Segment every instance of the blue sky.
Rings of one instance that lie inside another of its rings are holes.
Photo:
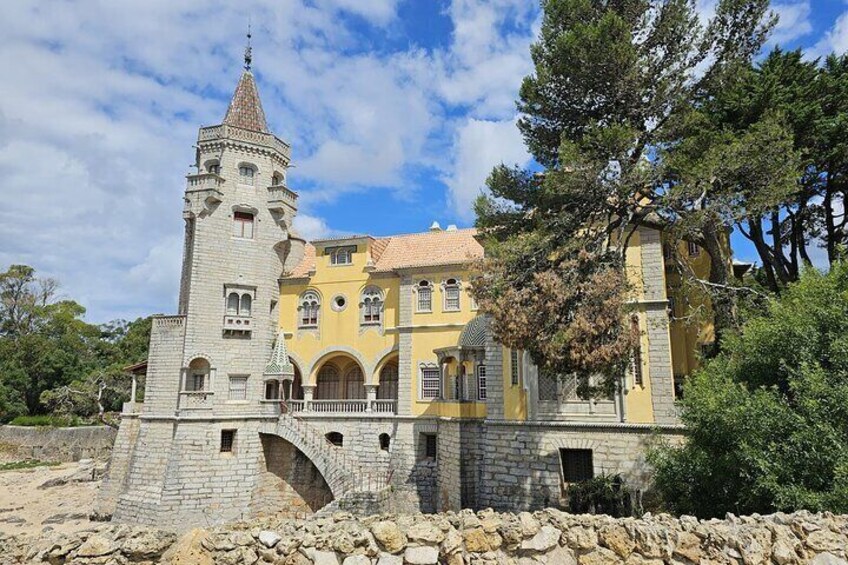
[[[471,205],[491,167],[501,162],[525,164],[529,160],[515,126],[514,100],[522,77],[531,71],[528,48],[539,28],[538,2],[514,0],[270,0],[179,2],[168,0],[19,0],[0,4],[0,65],[4,70],[0,101],[0,268],[22,262],[61,280],[64,293],[88,307],[87,319],[96,322],[175,310],[181,254],[183,177],[189,170],[198,126],[220,123],[240,72],[245,28],[249,18],[254,29],[254,67],[268,120],[275,133],[293,144],[294,165],[288,183],[302,195],[297,227],[307,238],[349,232],[383,235],[424,230],[432,221],[465,226],[473,224]],[[772,40],[788,48],[803,47],[810,56],[848,49],[848,2],[841,0],[784,0],[773,5],[783,19]],[[752,260],[750,248],[738,243],[740,257]],[[712,0],[699,0],[699,10],[708,15]]]

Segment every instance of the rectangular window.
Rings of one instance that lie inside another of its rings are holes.
[[[511,379],[511,386],[518,386],[520,379],[520,356],[518,350],[513,349],[510,351]]]
[[[280,383],[275,380],[270,380],[265,382],[265,394],[264,398],[267,400],[278,400],[280,397],[279,393],[280,391]]]
[[[425,400],[430,400],[439,398],[440,394],[440,370],[436,367],[422,367],[421,372],[421,398]]]
[[[688,252],[689,256],[694,257],[696,257],[700,255],[700,248],[696,243],[689,241],[688,243],[687,241],[688,247]]]
[[[631,319],[631,330],[636,336],[637,341],[633,352],[632,371],[634,379],[634,385],[639,386],[643,386],[643,373],[642,362],[641,339],[641,331],[638,317],[634,315]]]
[[[235,237],[247,239],[252,239],[254,234],[254,218],[253,214],[245,212],[241,212],[235,211],[233,217],[234,221],[233,226],[233,236]]]
[[[188,390],[193,391],[201,391],[205,390],[205,385],[206,377],[205,373],[196,373],[191,375],[188,384]]]
[[[231,430],[221,430],[220,451],[222,453],[232,453],[234,449],[236,430],[229,429]]]
[[[486,370],[486,366],[482,365],[477,367],[477,380],[478,400],[482,401],[487,399],[487,387]]]
[[[451,285],[445,287],[444,291],[445,293],[445,302],[444,309],[447,311],[456,311],[460,310],[460,290],[459,286]]]
[[[431,459],[435,459],[437,456],[437,438],[436,434],[425,433],[427,434],[422,434],[424,441],[424,454],[425,458]]]
[[[432,311],[432,292],[431,288],[425,287],[418,287],[418,303],[417,312],[428,312]]]
[[[229,400],[246,400],[247,384],[248,376],[231,376],[229,380]]]
[[[593,454],[591,449],[560,449],[560,454],[561,464],[564,482],[569,483],[574,483],[589,480],[594,477],[593,464]]]

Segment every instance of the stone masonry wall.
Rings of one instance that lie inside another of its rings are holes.
[[[592,449],[595,476],[603,474],[621,474],[632,487],[639,488],[647,487],[650,470],[645,460],[645,450],[654,432],[651,426],[548,423],[497,423],[488,421],[483,425],[481,436],[482,464],[477,507],[489,506],[501,510],[531,510],[549,506],[564,505],[560,456],[560,449]],[[666,428],[664,437],[677,442],[682,436],[682,430]]]
[[[427,515],[386,515],[357,519],[345,511],[307,521],[266,520],[237,524],[211,530],[193,530],[178,538],[174,533],[155,529],[103,524],[89,531],[65,535],[47,532],[32,538],[0,536],[0,563],[38,563],[90,565],[133,563],[252,565],[257,564],[292,565],[464,565],[604,565],[779,564],[845,565],[848,542],[848,517],[804,512],[739,518],[729,514],[725,520],[699,520],[690,516],[646,515],[641,518],[614,519],[607,516],[569,515],[552,508],[534,513],[500,514],[489,510]]]
[[[86,458],[106,458],[110,455],[117,431],[109,426],[91,426],[63,428],[16,426],[0,426],[0,460],[13,460],[36,459],[44,461],[71,462]]]

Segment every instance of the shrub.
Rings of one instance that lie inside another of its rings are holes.
[[[575,514],[589,513],[594,514],[607,514],[614,517],[632,516],[633,512],[633,492],[627,488],[623,479],[620,475],[601,475],[591,479],[571,484],[567,487],[568,511]]]
[[[36,427],[73,427],[86,425],[86,423],[75,416],[69,417],[50,415],[36,415],[32,416],[19,416],[10,421],[10,425]]]

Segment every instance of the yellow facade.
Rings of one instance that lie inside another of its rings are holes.
[[[469,293],[470,262],[483,254],[471,230],[458,230],[452,234],[445,232],[381,238],[361,236],[313,242],[300,265],[280,280],[279,322],[286,338],[286,344],[306,396],[327,403],[327,394],[335,393],[339,400],[361,400],[379,398],[388,390],[380,378],[384,370],[398,367],[398,383],[408,384],[407,393],[392,410],[411,416],[485,419],[494,401],[502,406],[504,420],[525,420],[531,417],[531,397],[528,385],[526,360],[517,364],[513,378],[513,356],[508,348],[501,347],[501,367],[487,367],[487,373],[500,380],[499,398],[481,398],[478,364],[473,355],[465,357],[460,343],[463,331],[479,314]],[[646,299],[643,254],[639,231],[631,238],[626,259],[633,294],[631,300],[641,336],[641,378],[630,377],[620,403],[629,423],[655,423],[652,389],[651,342],[658,334],[649,332],[647,311],[669,297],[679,306],[679,284],[662,272],[663,296],[653,300]],[[664,334],[674,375],[686,375],[697,366],[699,345],[709,339],[711,328],[671,319]],[[382,300],[379,324],[363,323],[365,289],[377,290]],[[424,392],[423,374],[426,367],[438,368],[441,380],[439,398],[430,398]],[[303,326],[303,300],[311,292],[318,296],[317,324]],[[341,376],[332,389],[321,390],[322,369],[331,363]],[[459,308],[447,308],[446,284],[455,281],[459,287]],[[460,262],[440,251],[439,245],[455,248],[468,247],[467,260]],[[417,289],[421,283],[430,285],[431,308],[419,308]],[[704,253],[692,260],[697,271],[708,267]],[[347,249],[351,254],[337,261],[334,253]],[[408,356],[408,363],[399,363],[400,355]],[[300,391],[292,391],[292,398],[302,398]],[[466,388],[457,400],[461,385]],[[356,410],[371,410],[370,405]],[[362,387],[357,380],[361,371]]]

